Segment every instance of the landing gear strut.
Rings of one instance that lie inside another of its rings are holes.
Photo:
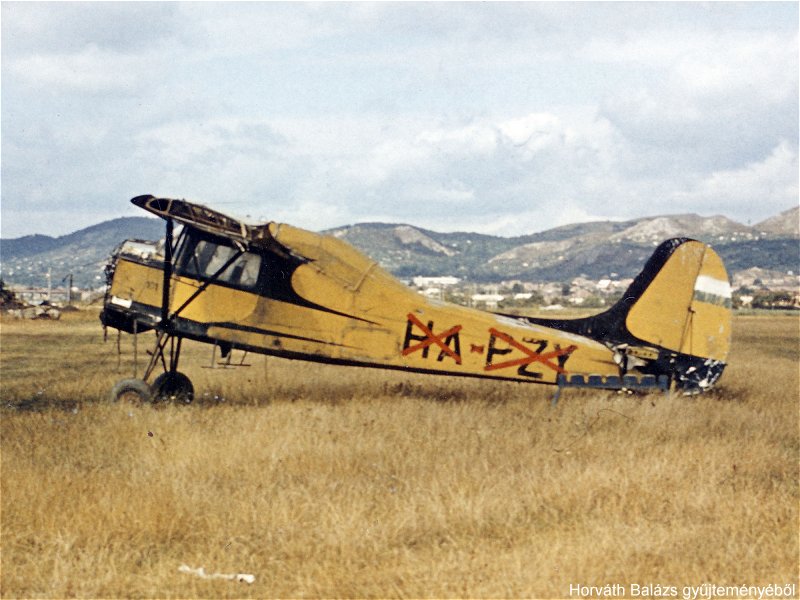
[[[194,397],[193,385],[187,376],[177,370],[183,338],[174,334],[174,322],[178,315],[200,294],[208,287],[210,281],[205,283],[172,314],[169,309],[171,283],[173,266],[172,262],[173,250],[173,219],[167,219],[164,252],[161,316],[155,347],[142,379],[123,380],[112,389],[111,398],[113,402],[125,397],[138,397],[139,401],[148,402],[176,401],[185,404],[191,403]],[[159,362],[165,371],[155,379],[150,387],[146,382]],[[136,376],[137,348],[136,344],[137,322],[135,317],[133,321],[134,345],[134,379]],[[244,251],[242,250],[227,261],[212,278],[213,281]],[[168,354],[169,364],[167,362],[166,354]]]
[[[111,389],[111,400],[115,402],[121,399],[133,399],[142,402],[157,402],[172,401],[184,404],[192,403],[194,396],[194,389],[190,379],[184,374],[177,370],[179,361],[182,342],[182,338],[160,331],[156,340],[156,344],[142,378],[126,379],[119,382]],[[150,386],[146,382],[160,362],[165,372],[157,376]]]

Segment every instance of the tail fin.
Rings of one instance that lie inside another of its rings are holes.
[[[721,259],[711,247],[695,240],[683,240],[676,244],[661,265],[651,265],[652,258],[640,276],[651,279],[627,310],[625,325],[630,334],[647,343],[684,354],[721,361],[726,360],[730,344],[731,320],[731,289],[726,271]],[[671,240],[661,245],[675,244],[678,240]],[[657,267],[648,273],[648,266]]]
[[[729,350],[731,331],[731,289],[723,261],[711,247],[701,242],[685,238],[673,238],[662,243],[647,262],[642,272],[636,277],[619,302],[603,313],[588,318],[565,320],[529,319],[534,322],[594,338],[624,353],[645,358],[636,362],[636,369],[644,373],[667,374],[683,389],[704,389],[710,387],[722,373]]]

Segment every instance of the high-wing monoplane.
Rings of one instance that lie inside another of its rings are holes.
[[[107,267],[108,288],[101,316],[102,324],[132,334],[156,330],[156,343],[142,379],[126,379],[114,386],[113,399],[131,393],[147,400],[169,397],[190,401],[195,393],[190,379],[178,369],[183,338],[215,345],[223,358],[235,350],[309,361],[425,373],[566,386],[612,389],[672,389],[690,393],[710,389],[722,374],[731,341],[731,289],[723,261],[708,244],[685,238],[672,238],[659,245],[617,304],[594,316],[570,319],[547,319],[494,313],[428,299],[392,277],[375,262],[340,239],[275,222],[250,224],[191,201],[144,196],[133,197],[132,203],[166,220],[165,238],[158,243],[130,240],[119,245]],[[147,383],[160,365],[164,371]]]

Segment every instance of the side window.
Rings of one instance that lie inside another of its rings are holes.
[[[181,260],[181,270],[184,274],[195,277],[200,277],[205,276],[209,265],[218,246],[204,240],[195,240],[190,238],[187,242]]]
[[[247,288],[253,288],[257,282],[261,264],[261,258],[259,255],[247,252],[238,258],[232,266],[231,275],[232,273],[232,282]]]
[[[183,248],[178,262],[180,274],[199,279],[208,279],[212,277],[239,251],[234,247],[215,243],[206,239],[188,238]],[[261,255],[249,252],[245,252],[239,256],[216,277],[218,282],[251,290],[256,286],[261,266]]]
[[[222,281],[240,287],[251,289],[256,285],[258,278],[261,262],[261,256],[247,252],[238,257],[234,261],[218,278]],[[211,276],[217,270],[237,252],[235,249],[224,247],[219,247],[220,250],[224,249],[229,251],[221,254],[225,258],[220,258],[219,264],[206,275]]]
[[[214,245],[210,258],[202,273],[207,277],[211,277],[216,273],[233,257],[236,252],[235,248],[219,245]],[[226,268],[220,275],[220,279],[225,280],[229,280],[230,274],[235,264],[235,262]]]

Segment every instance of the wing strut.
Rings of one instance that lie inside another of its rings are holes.
[[[217,281],[222,273],[236,261],[240,257],[244,254],[244,250],[238,247],[237,251],[206,281],[174,312],[168,315],[168,319],[170,322],[176,318],[181,312],[213,283]]]
[[[165,253],[163,275],[162,297],[161,316],[161,324],[166,328],[170,327],[168,318],[169,308],[170,288],[172,273],[172,256],[173,234],[173,220],[167,217],[166,222],[165,247]]]
[[[174,333],[173,328],[174,321],[180,314],[187,307],[228,269],[245,251],[244,247],[237,243],[237,249],[214,274],[197,289],[182,305],[173,312],[169,312],[170,287],[173,270],[172,257],[173,223],[172,219],[167,219],[165,246],[164,275],[161,314],[161,321],[158,326],[159,332],[154,350],[143,377],[145,381],[149,378],[156,365],[160,361],[166,373],[173,373],[177,371],[181,347],[182,338]],[[165,355],[169,342],[169,366],[167,366]]]

